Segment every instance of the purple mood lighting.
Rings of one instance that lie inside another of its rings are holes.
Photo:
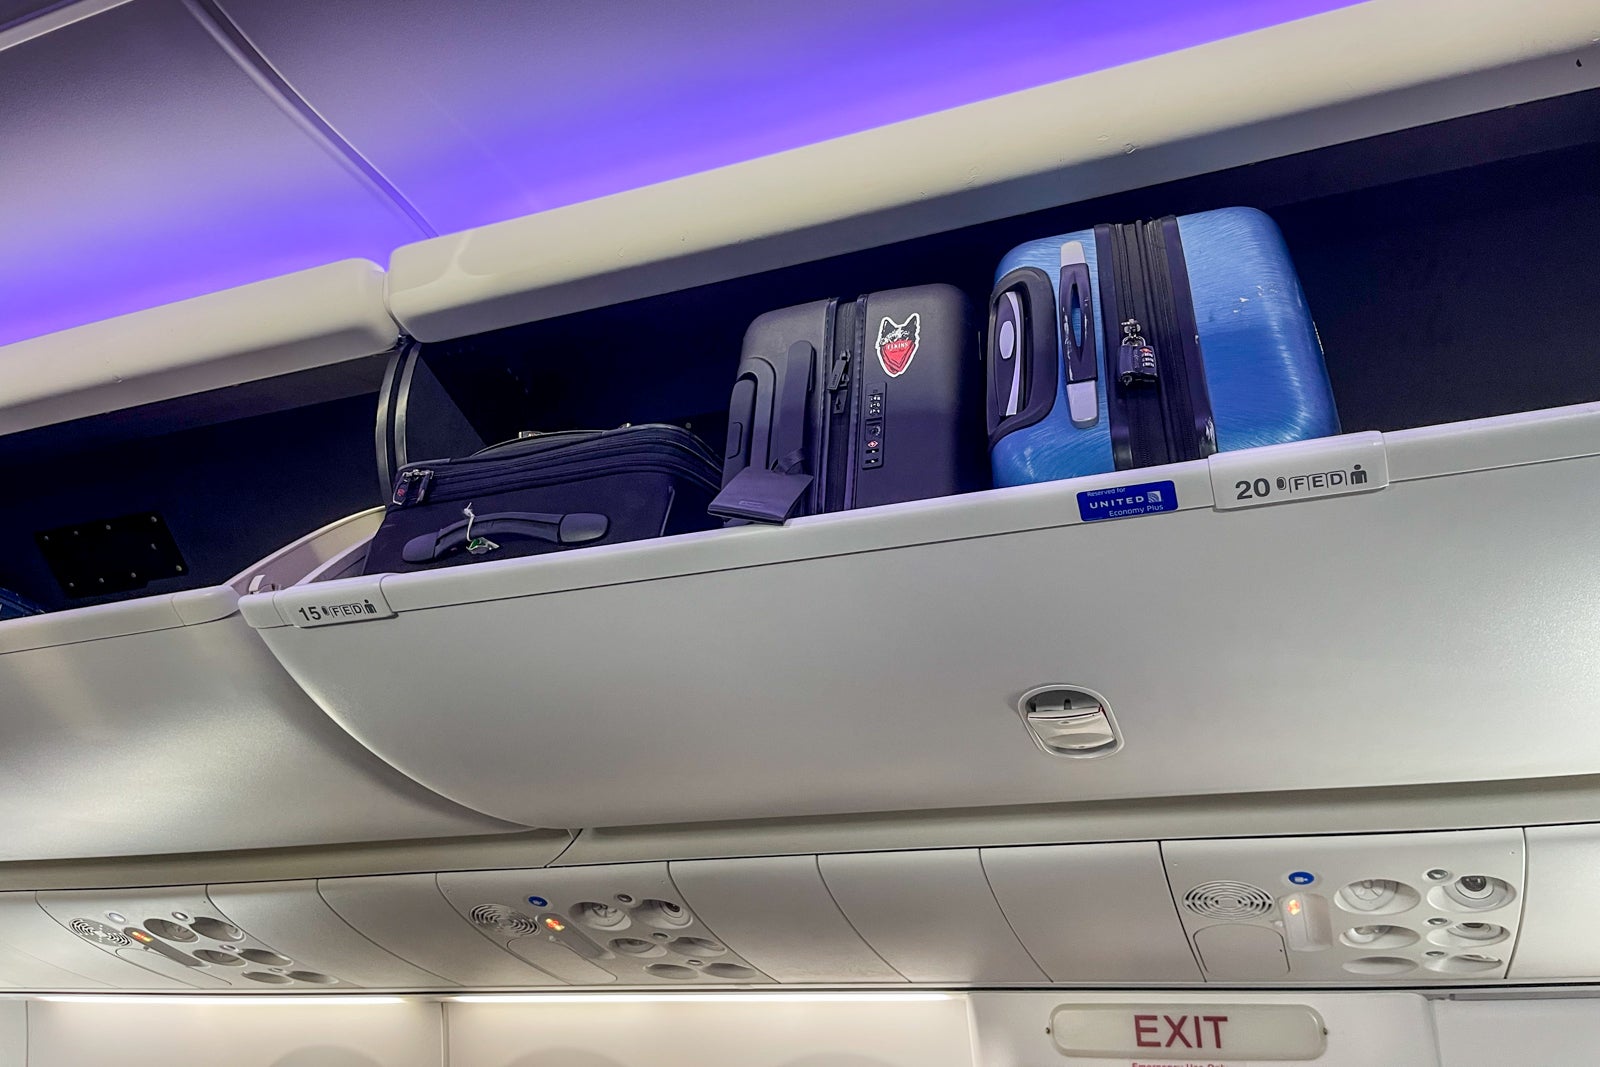
[[[390,0],[220,0],[227,14],[291,87],[438,232],[455,231],[657,182],[1348,6],[1353,0],[982,0],[775,0],[707,0],[679,5],[616,0],[545,4],[514,0],[396,4]],[[0,344],[350,256],[385,262],[391,249],[426,234],[258,89],[175,0],[139,0],[0,53],[0,81],[9,101],[0,118],[0,219]]]

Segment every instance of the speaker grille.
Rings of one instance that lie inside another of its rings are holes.
[[[473,908],[469,914],[471,921],[478,925],[488,927],[508,935],[520,936],[539,932],[539,928],[535,920],[509,907],[495,904],[483,904]]]
[[[1220,880],[1200,884],[1186,892],[1183,899],[1184,906],[1193,913],[1209,917],[1238,920],[1260,917],[1272,911],[1274,902],[1270,894],[1256,886],[1239,882]]]
[[[115,948],[132,946],[133,942],[130,937],[100,922],[83,918],[76,918],[69,923],[69,927],[76,935],[93,942]]]

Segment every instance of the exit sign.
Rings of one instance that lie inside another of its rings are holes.
[[[1078,1058],[1128,1058],[1137,1063],[1167,1064],[1315,1060],[1326,1050],[1326,1027],[1319,1013],[1304,1005],[1197,1004],[1062,1004],[1051,1015],[1051,1038],[1063,1056]]]

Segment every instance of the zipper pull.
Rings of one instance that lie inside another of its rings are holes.
[[[1122,322],[1123,335],[1117,357],[1117,373],[1122,385],[1132,385],[1138,383],[1157,383],[1159,378],[1155,351],[1148,343],[1142,333],[1142,327],[1135,318]]]
[[[850,355],[848,351],[841,351],[836,357],[831,366],[827,384],[827,391],[836,394],[833,404],[833,410],[835,414],[842,413],[845,409],[846,397],[842,390],[849,365]]]
[[[830,392],[837,391],[842,387],[849,363],[850,355],[847,351],[842,351],[836,357],[832,364],[826,389]]]
[[[431,469],[408,469],[399,475],[391,501],[392,506],[401,507],[421,503],[425,497],[434,475]]]

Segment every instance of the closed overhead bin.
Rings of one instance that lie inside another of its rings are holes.
[[[406,778],[344,734],[296,687],[237,612],[238,599],[249,589],[290,584],[352,552],[371,536],[379,517],[370,511],[320,529],[222,585],[0,622],[0,735],[7,773],[0,795],[0,817],[8,828],[0,847],[0,860],[24,860],[186,852],[489,833],[513,827],[444,799]]]
[[[0,347],[0,436],[371,357],[394,347],[399,331],[385,308],[383,270],[370,261],[353,258],[65,330]]]

